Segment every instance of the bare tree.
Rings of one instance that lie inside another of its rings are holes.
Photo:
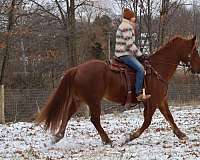
[[[87,0],[79,1],[76,5],[74,0],[69,0],[61,1],[55,0],[50,4],[47,2],[42,4],[40,1],[35,0],[31,0],[31,2],[32,2],[38,6],[42,11],[47,13],[58,20],[61,24],[62,25],[64,30],[65,30],[65,35],[67,51],[67,56],[66,60],[68,60],[69,64],[69,66],[73,66],[77,64],[76,45],[76,22],[75,13],[76,9],[83,5],[86,5],[89,1]],[[49,10],[49,4],[52,8],[52,10]]]
[[[12,32],[14,24],[14,20],[15,10],[16,0],[12,0],[9,5],[6,9],[8,13],[7,16],[7,22],[6,33],[7,31],[5,42],[5,50],[3,55],[3,59],[1,68],[0,77],[0,123],[5,123],[4,108],[4,80],[4,75],[6,67],[6,65],[8,60],[10,45],[11,38],[12,36]],[[5,5],[5,3],[2,4]]]
[[[196,0],[193,0],[193,5],[192,3],[193,7],[193,34],[196,35],[197,33],[198,17],[197,18],[198,11],[197,7],[198,9],[197,2]]]
[[[165,34],[165,27],[167,23],[167,18],[169,10],[169,0],[162,0],[161,4],[160,15],[159,29],[158,40],[159,44],[158,42],[159,45],[163,43]]]
[[[8,58],[9,54],[10,42],[12,34],[12,32],[14,25],[14,18],[15,10],[16,0],[12,0],[9,8],[8,9],[8,13],[7,17],[8,15],[7,29],[7,33],[6,37],[5,42],[6,45],[4,54],[3,58],[2,67],[1,65],[0,80],[0,85],[4,84],[3,83],[3,81],[6,65]]]

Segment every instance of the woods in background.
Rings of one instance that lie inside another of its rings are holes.
[[[81,0],[70,0],[60,1],[56,0],[52,1],[46,0],[1,0],[0,5],[0,71],[1,76],[0,83],[5,85],[6,88],[16,88],[20,89],[33,88],[55,88],[64,71],[68,68],[84,62],[90,59],[100,59],[104,60],[108,58],[109,39],[110,37],[111,53],[114,53],[115,33],[121,19],[119,11],[124,7],[128,7],[135,11],[137,15],[138,30],[137,31],[137,45],[145,50],[143,51],[151,53],[157,48],[168,40],[176,35],[186,36],[196,34],[199,40],[200,34],[196,31],[200,30],[200,7],[197,1],[185,2],[181,0],[164,0],[160,1],[146,0],[132,0],[126,1],[118,0],[114,0],[106,6],[102,6],[101,1]]]

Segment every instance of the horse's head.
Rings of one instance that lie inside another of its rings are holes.
[[[184,46],[187,46],[182,48],[183,50],[182,54],[181,55],[181,61],[188,65],[189,68],[191,69],[192,73],[200,73],[200,56],[197,49],[196,42],[196,37],[195,35],[192,39],[186,40],[184,42]]]

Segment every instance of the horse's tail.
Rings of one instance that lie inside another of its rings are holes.
[[[42,110],[38,115],[36,120],[37,120],[38,123],[44,122],[45,126],[46,131],[47,130],[49,129],[54,133],[59,129],[60,125],[60,123],[62,120],[64,112],[68,111],[67,110],[66,106],[67,107],[70,105],[72,96],[72,90],[74,77],[76,73],[77,69],[77,67],[74,67],[66,72],[61,81],[58,87],[54,93],[50,98],[47,103]]]

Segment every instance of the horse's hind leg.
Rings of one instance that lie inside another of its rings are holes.
[[[156,106],[149,105],[148,103],[148,106],[146,101],[144,104],[144,121],[141,128],[137,129],[135,132],[131,133],[129,139],[126,140],[127,142],[139,137],[143,132],[144,130],[148,128],[151,123],[152,117],[156,109]]]
[[[165,98],[159,107],[159,109],[169,123],[172,128],[172,129],[174,133],[180,140],[184,140],[188,139],[185,133],[181,132],[180,130],[175,123],[172,115],[169,109],[167,99]]]
[[[100,121],[101,107],[100,102],[99,102],[95,104],[90,105],[92,104],[89,104],[89,106],[91,117],[91,121],[97,130],[101,138],[103,143],[106,144],[111,144],[112,142],[102,127],[100,123]]]
[[[52,142],[52,143],[56,143],[60,141],[64,136],[67,124],[71,117],[75,114],[78,109],[80,105],[80,104],[73,99],[70,105],[69,104],[69,109],[67,106],[64,112],[62,120],[61,125],[58,132],[56,133]]]

